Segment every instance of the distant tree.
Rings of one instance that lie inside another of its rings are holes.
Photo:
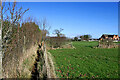
[[[84,35],[84,39],[88,41],[89,40],[89,36],[88,35]]]
[[[87,40],[87,41],[93,36],[89,35],[82,35],[81,37],[80,35],[81,40]]]
[[[82,42],[84,40],[84,36],[80,36]]]
[[[74,41],[78,41],[78,37],[74,37]]]
[[[58,38],[59,37],[64,37],[65,35],[61,33],[63,30],[61,27],[60,30],[56,29],[54,30],[53,34],[56,34]]]
[[[93,36],[90,35],[84,35],[84,37],[87,41]]]

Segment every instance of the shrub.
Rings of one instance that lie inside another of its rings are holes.
[[[99,42],[99,47],[104,48],[114,48],[118,46],[112,42],[114,41],[111,39],[104,39],[100,41]]]
[[[52,47],[56,48],[61,47],[64,43],[65,45],[66,40],[67,41],[66,37],[49,37],[49,43],[51,46]]]

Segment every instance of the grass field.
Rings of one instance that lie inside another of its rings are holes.
[[[57,77],[69,78],[73,77],[72,78],[76,77],[85,78],[93,78],[91,77],[98,78],[118,78],[118,50],[117,48],[113,49],[115,48],[109,49],[99,49],[101,48],[95,49],[91,47],[96,46],[97,46],[98,42],[73,42],[73,46],[74,45],[76,49],[65,49],[49,50],[50,54],[51,53],[53,57],[53,59],[56,64],[55,63]]]

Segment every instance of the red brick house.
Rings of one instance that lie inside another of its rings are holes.
[[[106,39],[119,40],[119,36],[117,35],[111,35],[103,34],[100,38],[100,40]]]

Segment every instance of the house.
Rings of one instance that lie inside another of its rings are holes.
[[[89,41],[98,41],[100,39],[94,38],[93,39],[89,39]]]
[[[106,39],[119,40],[119,36],[117,35],[113,35],[103,34],[99,39],[101,40]]]

